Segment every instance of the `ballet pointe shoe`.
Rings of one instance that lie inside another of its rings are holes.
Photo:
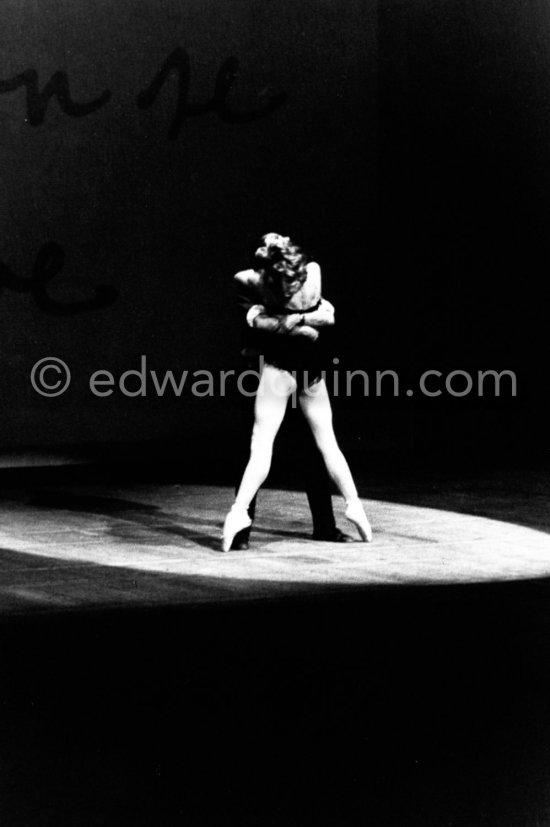
[[[234,505],[228,513],[225,519],[222,536],[222,551],[225,552],[229,551],[236,535],[244,529],[249,527],[252,522],[246,510],[240,506]]]
[[[363,541],[368,542],[372,542],[372,529],[364,511],[361,501],[357,498],[348,502],[345,512],[346,518],[355,525]]]

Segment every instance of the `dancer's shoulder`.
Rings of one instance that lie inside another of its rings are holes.
[[[321,298],[321,272],[318,262],[312,261],[307,264],[307,277],[302,287],[301,294],[307,306],[310,306],[318,302]]]
[[[239,285],[250,287],[258,287],[261,282],[261,275],[252,269],[248,269],[241,271],[237,272],[233,277],[235,282]]]
[[[312,286],[320,289],[321,281],[321,271],[320,267],[318,263],[314,261],[310,261],[306,266],[307,272],[307,283]]]

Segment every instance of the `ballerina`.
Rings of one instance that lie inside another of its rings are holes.
[[[255,402],[255,420],[252,434],[250,456],[232,507],[225,519],[222,537],[222,551],[228,551],[236,534],[251,525],[248,509],[252,500],[267,477],[270,470],[274,441],[284,417],[289,397],[297,391],[300,406],[330,475],[346,502],[345,517],[355,525],[362,540],[368,542],[372,541],[372,529],[366,516],[347,462],[338,444],[333,430],[331,405],[322,369],[322,355],[318,340],[322,328],[334,324],[334,306],[321,296],[321,273],[317,262],[308,262],[302,250],[288,238],[275,233],[270,233],[262,237],[262,245],[255,251],[255,268],[237,273],[234,280],[250,289],[255,288],[258,300],[247,312],[247,324],[265,334],[262,344],[264,361]]]

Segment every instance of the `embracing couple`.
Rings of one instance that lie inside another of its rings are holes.
[[[247,547],[256,494],[269,473],[274,441],[283,420],[290,396],[296,392],[301,410],[313,436],[324,469],[307,491],[314,523],[314,538],[345,542],[352,540],[336,528],[332,511],[329,474],[346,502],[345,516],[356,528],[362,541],[371,541],[372,533],[347,462],[338,445],[333,429],[331,405],[324,377],[324,350],[321,345],[324,328],[334,325],[334,306],[321,296],[321,276],[319,264],[308,260],[302,250],[287,237],[274,233],[263,236],[261,246],[256,250],[252,268],[238,273],[234,276],[239,304],[245,316],[246,327],[253,339],[254,353],[263,356],[263,364],[255,400],[254,419],[249,459],[236,494],[235,501],[225,520],[222,538],[222,551]]]

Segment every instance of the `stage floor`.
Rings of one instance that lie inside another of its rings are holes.
[[[458,486],[410,486],[405,490],[381,485],[363,502],[374,529],[374,543],[335,544],[310,540],[311,524],[306,497],[302,492],[268,489],[261,491],[250,550],[221,554],[219,540],[223,517],[233,498],[229,487],[156,483],[128,483],[109,485],[79,481],[60,485],[36,485],[4,491],[0,539],[0,614],[120,607],[179,606],[330,593],[345,590],[385,586],[494,582],[550,577],[550,536],[540,480],[529,492],[518,490],[517,480],[469,487],[467,479]],[[338,526],[355,535],[343,515],[343,500],[333,497]]]
[[[71,472],[30,474],[4,474],[0,548],[0,802],[2,827],[219,827],[359,827],[541,827],[550,823],[550,556],[549,473],[388,474],[358,481],[374,530],[374,543],[337,545],[311,542],[307,502],[303,492],[271,488],[262,491],[250,551],[222,554],[219,550],[221,523],[233,496],[230,486],[131,479],[112,482]],[[344,529],[342,502],[334,497],[338,524]]]

